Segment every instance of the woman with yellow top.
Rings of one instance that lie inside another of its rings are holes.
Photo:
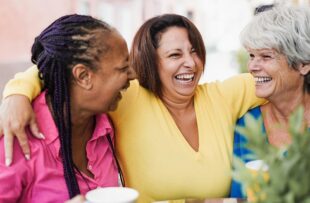
[[[233,131],[236,120],[249,109],[264,102],[256,98],[253,77],[249,74],[245,74],[234,77],[222,82],[207,83],[198,85],[205,63],[205,48],[201,35],[193,23],[183,16],[172,14],[166,14],[149,19],[140,28],[135,36],[130,55],[130,62],[137,75],[137,80],[133,81],[125,93],[116,111],[110,113],[116,130],[116,143],[117,153],[124,173],[126,186],[133,187],[140,192],[139,202],[148,202],[171,199],[224,197],[229,194],[231,179],[231,165],[233,142]],[[2,127],[10,139],[14,133],[22,140],[23,128],[30,123],[27,121],[33,119],[29,102],[25,96],[32,100],[35,95],[39,94],[40,84],[35,68],[32,68],[25,73],[19,74],[6,86],[1,116]],[[20,119],[20,114],[28,115]],[[25,153],[29,153],[26,147]]]

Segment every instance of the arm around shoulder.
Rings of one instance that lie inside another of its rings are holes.
[[[35,98],[40,92],[41,87],[41,83],[38,76],[38,71],[35,65],[24,72],[16,74],[14,79],[10,80],[6,86],[3,95],[5,99],[3,101],[0,107],[0,138],[3,132],[5,139],[5,148],[6,165],[10,165],[13,158],[13,145],[14,135],[16,135],[26,158],[29,159],[30,157],[30,151],[25,131],[25,127],[29,124],[31,131],[35,137],[40,138],[45,138],[39,131],[36,122],[35,115],[32,109],[31,100]]]
[[[6,85],[4,89],[3,95],[3,99],[11,95],[18,94],[27,96],[30,100],[30,101],[34,99],[37,95],[38,96],[41,90],[42,86],[41,82],[38,75],[38,70],[36,66],[29,67],[25,72],[21,72],[16,74],[13,79],[10,80]]]
[[[230,78],[221,83],[220,88],[220,90],[228,103],[233,112],[233,115],[238,118],[241,116],[250,109],[263,104],[267,102],[265,101],[267,100],[256,97],[255,92],[255,83],[254,79],[252,75],[248,73],[244,73],[246,74],[240,74],[236,76]]]

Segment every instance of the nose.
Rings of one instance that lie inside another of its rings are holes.
[[[195,63],[196,65],[194,58],[194,56],[190,53],[185,56],[184,66],[191,68],[195,67]]]
[[[255,59],[249,59],[248,63],[247,67],[248,65],[248,71],[251,72],[259,71],[260,69],[260,63],[259,59],[253,58]]]
[[[136,73],[132,67],[133,66],[129,66],[127,74],[128,80],[131,80],[136,79]]]

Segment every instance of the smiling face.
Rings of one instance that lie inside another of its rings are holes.
[[[298,71],[289,66],[285,55],[279,53],[272,49],[247,49],[250,56],[250,59],[248,63],[248,69],[250,73],[254,76],[256,84],[256,96],[270,100],[271,100],[283,97],[283,96],[289,98],[295,92],[301,93],[303,85],[304,79],[303,75]]]
[[[162,93],[163,97],[175,99],[187,97],[192,98],[194,94],[197,85],[201,76],[203,69],[203,64],[190,42],[188,37],[188,33],[186,29],[181,27],[170,27],[163,33],[161,35],[157,52],[159,59],[159,64],[158,71],[159,75],[162,85]]]
[[[94,71],[93,78],[93,88],[92,93],[94,97],[92,106],[96,111],[103,112],[112,111],[116,109],[118,103],[122,97],[120,92],[124,90],[129,86],[129,80],[133,79],[133,71],[129,68],[128,59],[128,49],[126,43],[122,37],[117,33],[112,33],[109,39],[109,44],[108,42],[109,50],[102,57],[100,60],[99,65],[96,71]]]

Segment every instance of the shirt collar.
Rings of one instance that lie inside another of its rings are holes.
[[[44,91],[36,98],[32,104],[34,111],[36,115],[38,125],[40,132],[44,134],[45,138],[45,143],[48,145],[53,144],[55,148],[57,157],[59,157],[61,153],[60,150],[60,140],[58,139],[59,135],[54,121],[52,115],[46,102],[46,91]],[[89,141],[90,142],[96,140],[110,134],[110,135],[113,141],[114,133],[113,128],[110,120],[106,114],[99,114],[97,115],[96,116],[96,123],[94,131],[92,137]]]

